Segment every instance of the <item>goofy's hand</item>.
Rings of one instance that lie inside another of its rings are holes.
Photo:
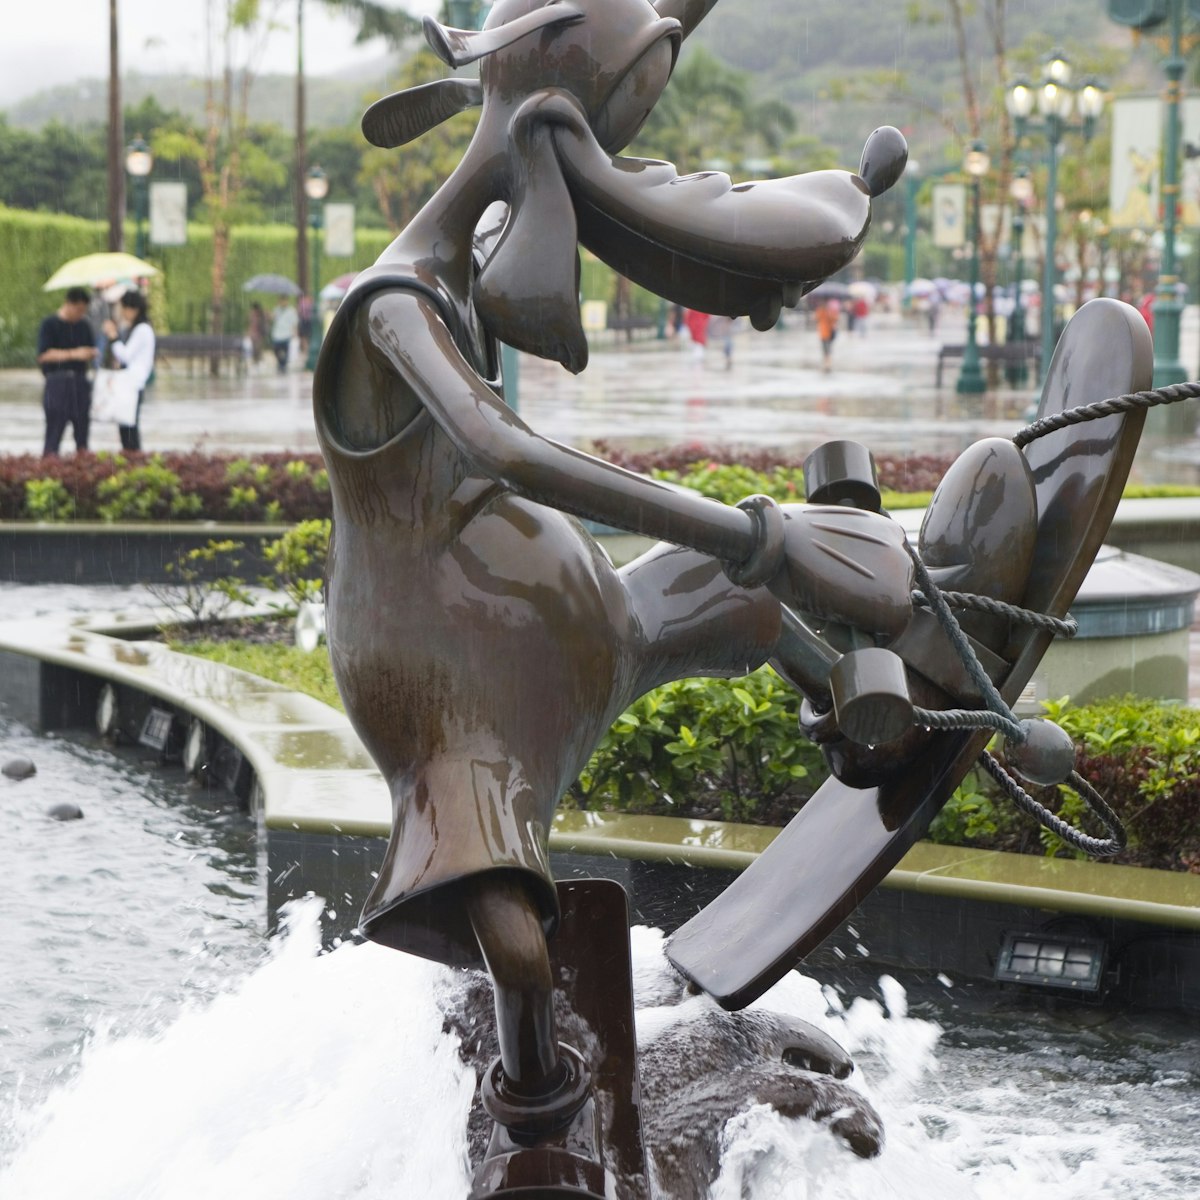
[[[764,584],[788,607],[816,618],[845,624],[887,643],[901,633],[911,620],[914,573],[902,528],[884,515],[849,507],[801,505],[779,506],[765,496],[753,496],[738,505],[756,520],[759,545],[746,561],[725,568],[732,581],[746,587]]]

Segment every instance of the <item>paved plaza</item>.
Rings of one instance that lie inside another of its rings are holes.
[[[935,334],[894,314],[876,314],[865,336],[842,331],[834,344],[832,372],[822,373],[817,335],[795,314],[787,314],[785,328],[760,334],[739,321],[729,370],[718,345],[710,345],[702,360],[689,347],[652,339],[595,344],[588,369],[575,378],[556,364],[520,357],[519,408],[523,419],[544,435],[583,448],[601,438],[638,448],[683,443],[767,447],[802,453],[831,437],[860,439],[878,453],[952,454],[984,435],[1011,435],[1029,407],[1035,383],[969,398],[955,395],[958,362],[948,363],[942,389],[934,387],[938,351],[943,342],[962,342],[961,319],[948,310]],[[142,415],[143,442],[148,450],[202,450],[225,453],[317,449],[311,415],[311,374],[297,369],[280,376],[266,359],[240,379],[225,365],[221,378],[211,379],[199,363],[191,374],[184,364],[163,363]],[[33,370],[0,372],[0,424],[7,452],[37,452],[42,445],[41,376]],[[1193,438],[1159,450],[1153,475],[1178,482],[1200,481],[1200,441]],[[1196,308],[1185,319],[1183,358],[1194,366],[1200,342]],[[92,449],[117,449],[116,427],[102,425],[92,438]]]
[[[952,454],[983,436],[1010,436],[1021,423],[1034,395],[1034,382],[1019,390],[1007,388],[978,397],[958,397],[954,389],[958,363],[948,363],[942,389],[933,387],[940,345],[962,340],[961,322],[948,313],[935,334],[892,313],[875,316],[865,337],[843,331],[835,341],[833,372],[822,373],[817,335],[797,315],[787,315],[784,329],[759,334],[740,321],[729,369],[717,344],[698,360],[691,347],[653,340],[598,343],[584,372],[575,378],[555,364],[524,356],[520,357],[519,408],[524,420],[544,435],[585,448],[600,438],[636,448],[690,443],[766,447],[804,453],[829,438],[855,438],[879,453]],[[226,366],[220,379],[164,363],[142,416],[143,442],[149,450],[200,450],[234,454],[281,450],[316,451],[311,410],[311,374],[297,369],[281,376],[267,360],[239,379]],[[7,452],[38,452],[42,446],[41,375],[35,371],[4,371],[0,373],[0,423]],[[1147,443],[1135,469],[1146,480],[1200,483],[1200,437],[1167,445]],[[1183,360],[1193,366],[1200,351],[1200,309],[1188,308],[1183,327]],[[1191,701],[1200,705],[1200,623],[1192,640]],[[115,426],[98,428],[92,439],[93,449],[118,449]]]

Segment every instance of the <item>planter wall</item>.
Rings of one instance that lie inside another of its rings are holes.
[[[234,525],[182,522],[174,524],[132,523],[112,525],[95,522],[48,523],[0,522],[0,581],[31,584],[133,584],[168,580],[167,564],[175,561],[180,552],[205,546],[210,540],[233,539],[244,543],[238,575],[252,583],[269,570],[262,557],[262,544],[283,535],[287,527],[270,525]],[[212,565],[208,577],[217,577],[223,571]]]

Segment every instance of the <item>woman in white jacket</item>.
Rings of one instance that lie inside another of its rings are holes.
[[[125,292],[119,302],[119,313],[123,335],[119,334],[117,325],[111,321],[105,322],[105,332],[111,340],[110,347],[114,358],[130,375],[138,390],[138,406],[132,425],[118,425],[122,449],[134,451],[141,450],[139,423],[140,410],[145,388],[154,368],[156,348],[156,338],[148,318],[146,297],[140,292],[132,289]]]

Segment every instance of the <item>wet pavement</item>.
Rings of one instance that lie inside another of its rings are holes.
[[[893,314],[876,314],[865,337],[843,331],[834,343],[832,372],[822,373],[817,335],[792,313],[784,329],[759,334],[740,321],[729,367],[718,344],[698,359],[691,348],[652,339],[595,345],[589,367],[575,378],[556,365],[522,355],[520,360],[519,411],[532,427],[548,437],[585,448],[599,438],[639,447],[685,443],[774,447],[801,453],[832,437],[861,439],[878,453],[954,454],[980,437],[1012,434],[1029,408],[1035,384],[991,392],[981,397],[959,397],[954,389],[959,363],[948,363],[942,390],[934,387],[938,349],[945,342],[962,342],[961,321],[948,311],[936,335]],[[158,382],[143,409],[142,428],[145,448],[233,453],[317,449],[311,415],[311,374],[297,369],[280,376],[266,359],[240,378],[226,365],[219,379],[180,364],[159,363]],[[37,452],[42,442],[41,377],[36,371],[0,371],[0,425],[9,452]],[[1200,480],[1200,439],[1171,447],[1177,462],[1152,471],[1156,477],[1185,483]],[[1190,308],[1184,326],[1183,359],[1193,365],[1200,342],[1196,308]],[[92,449],[118,449],[115,426],[101,426],[92,437]]]

